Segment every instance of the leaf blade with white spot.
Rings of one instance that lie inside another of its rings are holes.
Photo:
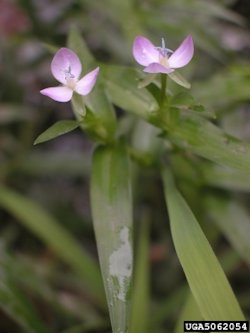
[[[130,301],[130,287],[132,276],[132,243],[131,239],[132,225],[132,198],[131,193],[129,160],[126,149],[121,143],[116,146],[99,146],[94,153],[93,160],[91,183],[91,205],[95,232],[100,263],[113,331],[115,333],[121,332],[126,333],[128,324]]]

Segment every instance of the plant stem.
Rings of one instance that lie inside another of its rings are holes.
[[[160,102],[160,106],[162,107],[167,98],[166,90],[167,86],[167,75],[165,74],[161,74],[161,89]]]

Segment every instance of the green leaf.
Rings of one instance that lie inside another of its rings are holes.
[[[220,71],[216,71],[215,74],[209,80],[202,82],[202,90],[201,87],[201,83],[199,82],[193,84],[192,89],[195,95],[201,102],[207,106],[219,109],[219,108],[223,108],[225,110],[228,108],[232,108],[232,105],[236,109],[234,104],[240,104],[244,101],[249,101],[249,89],[248,89],[250,82],[250,72],[248,64],[237,64]]]
[[[163,172],[164,189],[169,213],[171,230],[172,235],[176,251],[188,282],[192,293],[202,315],[205,320],[244,320],[244,316],[241,310],[233,292],[223,271],[207,239],[189,207],[181,195],[176,188],[171,175],[166,168]]]
[[[206,110],[204,106],[199,104],[195,104],[197,105],[194,105],[192,109],[193,109],[193,111],[197,112],[204,113]],[[215,118],[215,115],[214,116]]]
[[[193,97],[190,93],[186,91],[183,91],[170,97],[170,102],[172,106],[179,107],[189,107],[195,104],[194,98]]]
[[[68,39],[68,47],[72,48],[77,54],[80,59],[80,60],[86,69],[90,69],[91,67],[95,67],[97,64],[94,57],[90,51],[87,45],[81,35],[79,30],[75,27],[72,27],[69,32]]]
[[[223,167],[219,165],[210,164],[206,163],[201,164],[202,179],[205,184],[216,187],[226,189],[246,192],[250,192],[250,181],[249,177],[246,177],[246,173],[236,170],[228,168]]]
[[[203,320],[203,318],[191,293],[189,293],[185,301],[184,305],[182,309],[181,314],[178,319],[174,332],[175,333],[183,333],[183,329],[184,321],[199,321]]]
[[[17,289],[15,285],[9,280],[7,276],[4,276],[4,272],[2,270],[1,274],[0,291],[0,305],[1,309],[5,312],[27,332],[30,333],[47,333],[51,331],[47,328],[45,326],[39,317],[34,307],[28,299],[23,295],[21,291]]]
[[[181,285],[183,286],[179,286],[168,294],[166,298],[157,306],[152,314],[152,317],[150,321],[151,326],[153,332],[153,327],[160,326],[163,322],[167,320],[171,320],[177,311],[183,304],[183,300],[184,300],[187,293],[187,291],[188,287],[185,285]]]
[[[146,118],[148,114],[155,112],[158,108],[158,104],[154,98],[149,92],[148,90],[144,88],[138,89],[138,72],[134,69],[129,67],[119,66],[103,66],[102,68],[104,73],[106,86],[109,94],[114,104],[120,107],[125,110]]]
[[[100,263],[109,309],[112,327],[114,333],[123,332],[127,332],[129,314],[130,296],[130,287],[132,276],[132,268],[133,264],[132,259],[132,210],[131,179],[129,161],[126,149],[122,144],[115,146],[108,146],[96,148],[93,158],[93,162],[91,184],[91,204],[96,238]]]
[[[104,298],[100,274],[97,265],[91,257],[58,222],[43,209],[35,203],[19,194],[16,193],[2,186],[0,188],[0,206],[7,210],[12,214],[26,227],[55,251],[59,257],[67,263],[77,272],[83,277],[83,283],[87,286],[89,291],[94,298],[99,301],[101,306],[104,306]]]
[[[88,107],[84,105],[83,97],[75,94],[72,99],[72,106],[77,119],[82,119],[81,123],[81,129],[87,132],[87,133],[92,140],[101,143],[105,143],[105,144],[112,138],[108,138],[107,129],[106,130],[105,125],[102,121],[99,116]],[[84,117],[82,118],[83,114],[82,112],[84,112]]]
[[[180,109],[185,111],[186,115],[188,113],[193,113],[191,112],[198,113],[202,116],[204,117],[211,118],[215,119],[216,117],[215,113],[211,110],[207,110],[203,105],[197,103],[194,99],[192,95],[186,91],[185,91],[172,96],[171,95],[169,102],[172,107],[176,107]]]
[[[79,122],[78,122],[74,120],[61,120],[54,124],[41,134],[40,134],[34,142],[34,145],[44,142],[48,141],[62,135],[70,132],[77,128],[80,125]]]
[[[54,54],[58,51],[58,47],[56,45],[44,42],[42,42],[41,45],[48,51],[52,54]]]
[[[38,300],[40,301],[53,311],[59,312],[65,319],[74,317],[82,320],[87,324],[92,325],[90,324],[100,325],[104,324],[103,318],[95,304],[90,304],[90,299],[79,299],[79,294],[85,293],[84,285],[82,282],[82,278],[69,270],[65,271],[62,275],[62,267],[56,263],[55,265],[50,261],[45,262],[38,259],[37,256],[27,257],[22,254],[12,255],[8,254],[8,245],[6,250],[4,247],[1,252],[1,267],[11,284],[17,286],[22,290],[25,290],[27,295],[32,295],[32,299]],[[60,298],[60,290],[55,289],[53,283],[51,284],[52,279],[54,281],[67,281],[67,285],[70,286],[71,290],[79,293],[72,295],[71,307]]]
[[[149,74],[149,73],[139,82],[138,87],[139,89],[147,87],[149,84],[153,83],[156,77],[156,74],[155,73]]]
[[[149,310],[149,225],[148,221],[143,221],[139,235],[140,235],[136,260],[134,281],[133,282],[133,291],[131,311],[131,316],[129,328],[129,333],[144,333],[148,331],[148,327],[149,321],[148,322]]]
[[[162,141],[159,137],[159,133],[160,133],[159,129],[153,126],[147,122],[143,120],[138,118],[136,122],[134,120],[134,126],[133,131],[131,135],[131,146],[133,147],[133,151],[131,152],[135,158],[139,159],[139,161],[147,165],[153,164],[155,162],[157,163],[159,156],[163,149]]]
[[[189,89],[191,88],[191,84],[179,73],[176,71],[173,72],[168,74],[168,75],[170,78],[172,80],[183,87]]]
[[[250,230],[250,217],[249,213],[245,207],[241,204],[235,201],[224,198],[219,197],[207,196],[205,199],[205,203],[209,215],[229,241],[233,247],[238,253],[244,261],[250,265],[250,244],[249,240]]]
[[[185,303],[182,309],[175,328],[174,333],[183,333],[183,322],[186,320],[202,320],[204,319],[201,314],[193,296],[191,292],[190,291],[187,295]],[[230,250],[225,253],[223,253],[223,257],[219,259],[222,264],[223,269],[227,272],[229,272],[235,270],[239,264],[239,258],[235,253],[233,250],[229,249]]]
[[[171,139],[177,146],[190,151],[200,156],[222,165],[237,169],[249,174],[250,172],[250,145],[230,136],[218,127],[206,119],[199,116],[197,111],[190,112],[182,111],[177,121],[170,125],[163,121],[156,120],[158,107],[157,103],[153,96],[145,89],[138,89],[136,79],[137,73],[134,69],[120,66],[105,66],[103,69],[106,80],[107,89],[113,103],[125,110],[136,114],[160,128],[168,132],[167,139]]]
[[[249,143],[243,142],[235,138],[228,135],[222,130],[204,118],[191,114],[185,114],[185,110],[174,125],[174,126],[168,128],[168,133],[167,138],[172,140],[177,145],[182,148],[190,151],[198,155],[225,166],[237,169],[249,174],[250,172],[250,147]],[[167,131],[167,126],[163,124],[159,124],[159,126],[165,127]]]

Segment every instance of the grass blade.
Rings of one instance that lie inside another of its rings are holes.
[[[206,208],[207,206],[209,214],[213,220],[229,241],[233,247],[245,262],[250,266],[250,243],[249,239],[250,231],[250,217],[248,212],[246,208],[241,204],[235,201],[229,200],[224,198],[209,196],[205,200]]]
[[[4,187],[0,187],[0,206],[1,206],[12,214],[27,228],[54,250],[57,255],[68,264],[83,277],[83,283],[85,283],[93,297],[100,302],[100,305],[104,306],[104,298],[100,274],[97,264],[94,261],[90,256],[58,222],[43,209],[35,203],[19,194],[11,190]]]
[[[192,321],[190,320],[198,321],[203,320],[203,318],[191,293],[189,293],[185,301],[185,303],[180,316],[178,319],[174,332],[175,333],[183,333],[184,320],[185,321]]]
[[[7,276],[3,277],[2,275],[0,285],[0,305],[1,309],[5,312],[27,332],[32,333],[46,333],[50,332],[45,326],[40,319],[32,304],[29,301],[16,287],[8,278]]]
[[[244,320],[244,316],[241,310],[233,292],[221,267],[212,249],[192,212],[183,198],[176,188],[171,175],[166,168],[163,172],[164,189],[170,218],[171,231],[176,251],[190,287],[192,293],[201,313],[205,320]]]

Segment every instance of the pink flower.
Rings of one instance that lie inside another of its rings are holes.
[[[91,91],[95,85],[97,76],[99,72],[99,67],[98,67],[84,76],[80,80],[79,78],[82,70],[82,66],[80,61],[77,55],[71,50],[67,48],[62,48],[57,51],[54,57],[51,64],[51,71],[53,75],[62,85],[57,87],[51,87],[41,90],[40,93],[51,98],[56,101],[61,102],[67,102],[71,100],[74,91],[83,96],[88,95]]]
[[[134,41],[133,46],[133,55],[135,59],[140,65],[145,66],[144,72],[153,73],[163,73],[167,74],[173,72],[177,68],[183,67],[189,63],[193,56],[194,50],[193,38],[189,35],[184,40],[178,48],[174,52],[166,48],[164,40],[162,40],[162,47],[156,47],[152,44],[150,40],[142,36],[137,36]]]

